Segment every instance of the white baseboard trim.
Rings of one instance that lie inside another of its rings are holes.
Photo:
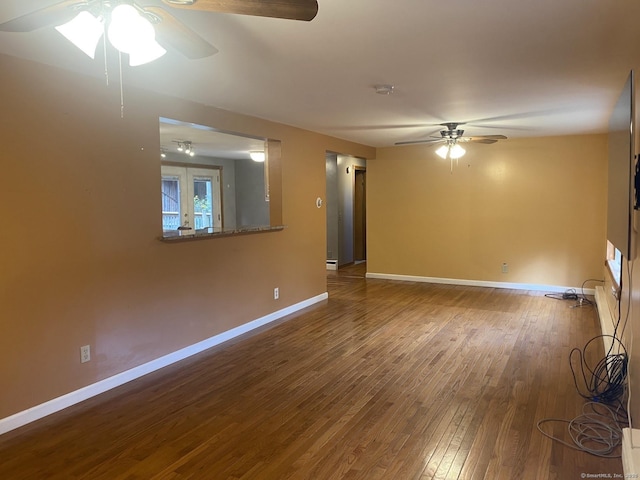
[[[623,431],[622,450],[621,457],[622,457],[623,471],[625,478],[638,478],[638,474],[640,474],[640,430],[636,429],[624,428]]]
[[[196,354],[289,315],[328,298],[328,292],[321,294],[272,313],[209,338],[146,363],[74,391],[5,418],[0,419],[0,435],[35,421],[88,399]]]
[[[532,284],[471,280],[447,278],[431,277],[378,273],[367,272],[365,278],[428,283],[469,286],[473,286],[508,289],[527,290],[560,293],[572,289],[576,290],[578,293],[582,293],[581,287],[569,287],[552,285]],[[583,289],[585,294],[594,295],[595,289]]]

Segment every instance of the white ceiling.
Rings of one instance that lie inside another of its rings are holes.
[[[207,59],[189,60],[171,52],[152,64],[124,70],[125,84],[134,84],[194,101],[375,146],[387,146],[399,141],[417,140],[439,131],[438,123],[455,121],[468,123],[464,128],[469,135],[502,134],[512,137],[596,133],[606,131],[610,114],[629,71],[640,64],[640,0],[451,0],[319,0],[319,13],[311,22],[167,9],[219,49],[219,53]],[[0,51],[96,76],[103,75],[104,65],[85,56],[50,27],[30,33],[0,33]],[[58,1],[54,0],[3,0],[0,4],[0,23]],[[395,94],[387,96],[375,94],[374,84],[395,84]],[[161,5],[156,0],[140,1],[140,5]]]

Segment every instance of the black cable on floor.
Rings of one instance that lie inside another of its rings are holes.
[[[579,395],[588,400],[601,403],[613,403],[620,399],[624,393],[627,374],[628,357],[626,349],[622,343],[615,335],[600,335],[593,338],[586,343],[582,350],[575,348],[570,351],[569,361],[575,386]],[[603,338],[612,338],[612,345],[606,355],[593,367],[588,364],[586,357],[587,350],[592,343]],[[579,386],[573,359],[577,354],[579,358],[579,370],[584,384]],[[619,347],[615,350],[621,353],[612,354],[614,345]]]

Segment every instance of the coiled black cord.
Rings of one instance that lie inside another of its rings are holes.
[[[590,401],[609,404],[619,401],[624,394],[627,374],[628,358],[626,349],[622,343],[616,336],[608,335],[600,335],[593,338],[586,343],[582,350],[575,348],[570,351],[569,360],[575,386],[579,395]],[[590,345],[595,341],[607,337],[613,339],[609,352],[592,368],[586,360],[586,353]],[[579,387],[574,361],[576,354],[579,358],[579,370],[584,384]],[[614,346],[618,346],[615,350],[619,353],[613,354]]]

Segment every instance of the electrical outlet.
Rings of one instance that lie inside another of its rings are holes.
[[[279,289],[280,288],[276,287],[274,289],[273,295],[275,300],[279,299]]]
[[[80,347],[80,355],[81,363],[85,363],[90,361],[91,359],[90,345],[87,345]]]
[[[508,265],[507,263],[503,263],[502,266],[502,273],[508,273],[509,269]]]

